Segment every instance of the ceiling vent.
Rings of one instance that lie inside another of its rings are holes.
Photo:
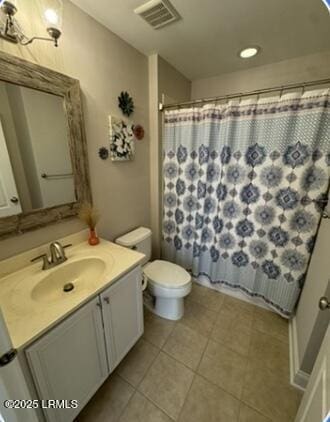
[[[168,0],[152,0],[139,7],[134,10],[135,13],[139,15],[150,25],[155,29],[157,29],[169,24],[180,19],[180,15],[171,4]]]

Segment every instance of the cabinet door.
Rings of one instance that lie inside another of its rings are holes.
[[[44,400],[78,400],[79,405],[78,409],[44,409],[48,421],[60,422],[67,422],[72,421],[104,381],[108,374],[104,337],[102,322],[102,317],[99,306],[99,298],[96,298],[77,311],[26,350],[27,357],[30,365],[40,398]]]
[[[103,319],[110,371],[111,373],[132,347],[143,333],[143,313],[142,290],[142,281],[141,268],[138,267],[119,280],[111,287],[101,294]]]

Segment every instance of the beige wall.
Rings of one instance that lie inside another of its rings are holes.
[[[162,161],[162,113],[158,111],[158,106],[164,96],[178,102],[190,100],[191,82],[166,61],[157,55],[153,55],[149,57],[149,80],[150,102],[150,134],[151,138],[150,151],[150,166],[151,196],[150,200],[151,206],[151,228],[153,232],[153,254],[156,259],[160,254],[162,209],[162,200],[161,196],[162,188],[162,179],[161,175]]]
[[[255,67],[247,70],[230,73],[211,78],[195,80],[192,84],[192,99],[196,99],[224,95],[260,89],[287,84],[327,78],[330,77],[329,68],[330,70],[330,51],[283,61],[263,66]]]
[[[64,0],[64,14],[63,33],[58,50],[49,43],[36,42],[28,47],[21,47],[0,40],[0,50],[7,52],[69,75],[80,80],[82,90],[92,189],[95,205],[100,210],[102,218],[99,224],[99,234],[106,238],[111,239],[139,225],[150,225],[149,164],[148,89],[148,59],[68,1]],[[147,134],[144,140],[136,143],[136,156],[134,161],[125,163],[113,163],[109,160],[101,161],[98,156],[99,147],[108,145],[108,114],[120,115],[116,100],[122,90],[128,91],[134,97],[135,107],[133,121],[143,125]],[[14,254],[77,231],[82,227],[79,221],[71,220],[19,236],[0,241],[0,260]],[[19,17],[26,31],[31,34],[45,34],[38,15],[43,0],[30,0],[20,3]]]
[[[162,95],[165,95],[170,98],[177,102],[180,102],[190,100],[191,91],[192,85],[190,80],[189,80],[178,71],[165,60],[162,57],[158,56],[158,94],[161,101]]]

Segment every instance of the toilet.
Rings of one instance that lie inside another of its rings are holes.
[[[149,228],[140,227],[116,239],[116,244],[133,249],[144,254],[146,257],[142,263],[143,267],[144,279],[147,285],[148,292],[152,295],[153,299],[152,311],[156,314],[164,318],[172,320],[177,320],[181,319],[184,313],[184,298],[190,293],[192,286],[192,282],[190,274],[180,266],[163,260],[156,260],[150,263],[151,253],[151,240],[152,232]]]

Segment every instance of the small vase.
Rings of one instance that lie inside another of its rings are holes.
[[[90,232],[88,240],[89,245],[94,246],[98,244],[99,244],[100,241],[96,234],[95,229],[90,229]]]

